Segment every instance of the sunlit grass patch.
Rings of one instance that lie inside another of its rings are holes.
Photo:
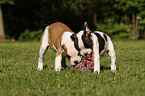
[[[44,57],[44,66],[45,66],[44,70],[40,71],[37,70],[37,65],[39,45],[39,42],[26,42],[4,43],[0,43],[0,96],[12,96],[19,95],[17,96],[23,95],[25,96],[30,95],[43,96],[47,95],[52,96],[56,95],[59,96],[63,96],[76,95],[80,96],[85,95],[85,96],[89,95],[94,96],[143,96],[145,93],[145,63],[144,65],[145,59],[145,41],[121,41],[119,40],[114,42],[116,54],[117,60],[116,58],[117,71],[114,73],[110,71],[110,58],[107,54],[103,57],[101,57],[101,70],[100,74],[95,74],[92,72],[88,72],[84,73],[77,70],[73,71],[69,69],[63,70],[59,72],[55,72],[54,68],[55,56],[55,52],[49,49],[47,51]],[[67,61],[67,65],[70,66],[68,59]]]

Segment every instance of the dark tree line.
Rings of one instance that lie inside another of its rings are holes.
[[[3,0],[0,2],[3,14],[4,27],[5,31],[5,35],[8,37],[17,39],[27,28],[30,32],[36,30],[42,29],[42,30],[48,25],[55,22],[62,22],[69,26],[74,32],[77,32],[83,29],[83,25],[86,20],[89,24],[90,28],[93,30],[97,30],[104,31],[109,34],[112,35],[116,36],[118,35],[134,39],[145,38],[145,0]],[[13,2],[14,4],[9,3],[7,2]]]

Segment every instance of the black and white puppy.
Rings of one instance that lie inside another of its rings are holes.
[[[84,27],[85,25],[85,30],[81,31],[77,34],[78,41],[78,45],[81,50],[80,53],[82,55],[86,54],[90,54],[93,50],[94,56],[94,72],[96,72],[100,73],[100,55],[105,55],[103,54],[108,53],[111,58],[111,69],[112,71],[116,71],[116,67],[115,62],[116,58],[115,51],[113,44],[110,37],[104,33],[102,32],[97,31],[91,32],[88,27],[87,22],[85,22]]]

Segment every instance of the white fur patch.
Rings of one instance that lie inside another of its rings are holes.
[[[36,69],[41,70],[43,69],[43,55],[45,52],[48,45],[48,30],[49,26],[48,25],[45,29],[44,34],[42,40],[42,44],[41,42],[39,53],[38,64],[38,68]]]
[[[60,71],[61,67],[61,59],[62,59],[61,55],[60,55],[56,57],[55,60],[55,71]]]
[[[80,49],[85,48],[82,40],[82,36],[84,31],[80,31],[77,35],[78,39],[78,45]]]
[[[99,48],[99,43],[97,37],[96,38],[95,34],[92,33],[91,35],[93,36],[91,37],[93,41],[93,45],[94,57],[94,72],[96,72],[96,70],[99,74],[100,72],[100,61]]]
[[[62,37],[62,44],[61,42],[62,46],[64,43],[67,48],[67,54],[71,56],[70,61],[71,64],[74,65],[74,61],[76,61],[80,62],[81,61],[81,57],[79,55],[78,57],[78,52],[75,47],[74,44],[74,43],[70,37],[73,33],[67,32],[68,31],[64,32],[63,36]]]

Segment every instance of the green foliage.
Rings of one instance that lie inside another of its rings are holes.
[[[12,0],[0,0],[0,4],[4,4],[8,3],[9,4],[14,5],[14,1]]]
[[[121,24],[114,23],[116,24],[110,23],[106,24],[98,24],[98,26],[97,26],[99,31],[105,32],[107,34],[112,37],[123,38],[127,38],[128,36],[127,28],[125,24],[121,23]]]
[[[82,30],[84,22],[87,21],[91,29],[96,29],[96,25],[100,31],[99,25],[103,26],[107,26],[105,28],[113,31],[108,33],[115,36],[119,34],[121,38],[127,36],[127,34],[128,34],[130,38],[130,33],[133,34],[137,34],[132,32],[137,32],[141,33],[140,36],[141,38],[143,33],[144,35],[145,33],[145,24],[140,22],[144,21],[145,17],[145,10],[144,12],[145,6],[145,0],[57,0],[57,3],[56,0],[32,0],[28,2],[28,0],[15,0],[15,5],[13,6],[4,3],[8,2],[13,2],[13,0],[0,0],[0,4],[4,4],[2,6],[5,27],[6,35],[8,35],[17,39],[20,36],[22,32],[25,32],[26,28],[33,31],[34,30],[38,30],[44,28],[50,24],[58,21],[61,22],[65,23],[67,25],[75,32]],[[126,24],[129,28],[126,30],[130,30],[131,31],[127,33],[123,28],[122,29],[123,25],[118,25],[121,24]],[[138,26],[136,25],[135,24],[137,24],[135,19],[137,18],[140,17],[138,24]],[[134,15],[134,21],[135,27],[131,27],[129,26],[133,26],[133,13]],[[118,32],[118,30],[121,30],[123,29],[122,34],[121,31]],[[12,23],[15,22],[15,24]],[[113,28],[110,27],[113,26]],[[24,22],[22,23],[19,22]],[[116,28],[121,28],[119,29]],[[107,20],[107,24],[106,23]]]
[[[55,52],[49,49],[46,53],[44,57],[45,58],[44,63],[44,70],[40,71],[37,70],[39,43],[37,42],[26,42],[4,43],[0,43],[0,52],[1,50],[0,59],[0,96],[144,96],[145,92],[145,66],[144,62],[145,58],[145,50],[144,41],[119,41],[113,40],[115,46],[117,71],[114,73],[107,69],[107,67],[110,67],[110,57],[107,55],[101,58],[101,74],[95,74],[90,72],[86,73],[83,73],[76,70],[72,72],[70,69],[62,70],[59,72],[55,72],[54,68],[55,58]],[[68,66],[70,66],[68,62]]]
[[[115,4],[114,5],[115,8],[118,9],[119,9],[125,13],[128,13],[134,10],[134,11],[138,12],[136,11],[139,11],[139,8],[142,7],[142,3],[144,2],[141,2],[145,0],[116,0],[117,3]]]
[[[141,21],[138,19],[144,20],[145,18],[145,10],[144,12],[145,6],[144,7],[145,3],[145,0],[116,0],[116,4],[115,2],[114,7],[118,13],[120,10],[121,15],[120,13],[120,17],[122,15],[123,18],[124,16],[124,20],[121,20],[125,22],[128,27],[128,31],[129,29],[128,33],[129,37],[133,39],[138,39],[140,35],[141,38],[142,36],[143,31],[145,31],[145,27],[142,29],[140,29],[141,27],[145,25],[140,25],[140,22],[137,21]],[[130,27],[131,26],[133,27]]]
[[[31,31],[28,29],[27,29],[19,36],[19,40],[24,41],[36,40],[40,40],[41,36],[43,32],[43,31],[44,30],[40,29],[37,31]]]

